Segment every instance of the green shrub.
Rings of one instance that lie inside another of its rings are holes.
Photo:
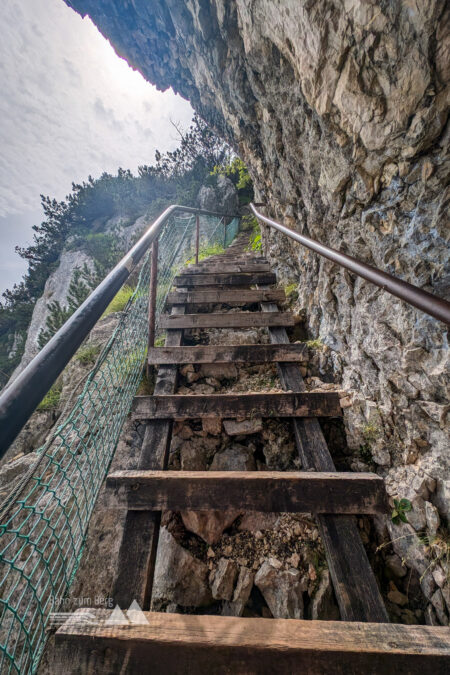
[[[61,397],[62,385],[56,382],[47,393],[44,398],[37,407],[37,410],[44,411],[53,410],[57,408]]]
[[[249,251],[262,251],[262,242],[261,231],[257,220],[254,216],[250,216],[246,221],[243,226],[244,231],[251,227],[251,232],[247,249]]]
[[[133,294],[135,289],[128,285],[124,285],[118,292],[106,309],[102,316],[102,319],[110,314],[118,312],[123,311],[129,300]]]

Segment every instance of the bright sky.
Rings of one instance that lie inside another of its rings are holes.
[[[79,182],[91,175],[95,177],[106,171],[115,173],[119,166],[136,171],[139,164],[152,164],[156,147],[162,151],[175,148],[177,142],[176,133],[169,120],[188,126],[193,114],[190,104],[171,91],[159,92],[121,59],[88,18],[83,19],[60,0],[0,0],[0,13],[0,292],[19,280],[26,267],[13,248],[31,241],[31,225],[41,222],[40,193],[61,199],[70,191],[72,181]]]

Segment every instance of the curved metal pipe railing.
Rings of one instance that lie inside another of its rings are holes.
[[[318,242],[287,227],[265,216],[257,210],[254,204],[250,204],[251,209],[256,218],[293,239],[313,251],[364,279],[378,286],[392,295],[397,297],[443,323],[450,325],[450,302],[432,294],[365,263]]]
[[[162,228],[172,214],[178,211],[192,214],[231,218],[236,216],[211,211],[177,205],[172,205],[161,214],[138,241],[42,349],[12,383],[4,391],[0,397],[0,459],[6,451],[89,333],[143,256],[160,234]]]

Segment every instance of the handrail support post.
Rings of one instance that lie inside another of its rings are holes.
[[[150,284],[149,289],[148,318],[148,349],[154,347],[155,337],[156,307],[157,276],[158,272],[158,237],[153,242],[151,252]],[[146,369],[147,377],[149,376],[150,366],[147,357],[147,364]]]
[[[198,265],[199,261],[199,248],[200,228],[200,221],[198,213],[196,216],[196,247],[195,260],[195,264]]]

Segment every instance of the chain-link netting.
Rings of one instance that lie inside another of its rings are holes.
[[[150,258],[148,254],[141,265],[136,287],[113,333],[101,353],[72,409],[59,423],[39,453],[37,462],[1,506],[0,521],[0,672],[25,674],[36,670],[45,642],[50,614],[56,610],[67,593],[79,564],[90,519],[98,493],[110,465],[121,430],[140,382],[147,349]],[[157,304],[157,317],[162,311],[174,277],[195,253],[196,216],[177,216],[170,217],[159,237]],[[207,253],[218,252],[232,241],[238,229],[238,218],[225,225],[223,218],[200,216],[200,249]]]

